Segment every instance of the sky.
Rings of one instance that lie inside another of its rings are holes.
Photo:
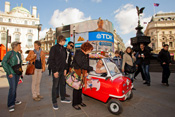
[[[62,26],[62,24],[66,25],[92,19],[98,19],[100,16],[103,20],[107,19],[113,23],[114,29],[116,29],[118,36],[119,34],[125,44],[127,47],[130,43],[130,38],[136,36],[136,32],[135,27],[137,27],[137,22],[138,18],[136,8],[134,7],[139,6],[141,9],[141,7],[145,7],[144,13],[143,14],[141,18],[141,23],[144,28],[143,32],[147,25],[142,22],[149,22],[154,13],[171,12],[175,12],[175,6],[174,8],[175,1],[173,0],[0,0],[0,12],[4,12],[4,7],[5,1],[9,1],[11,5],[11,9],[17,6],[17,5],[20,6],[22,2],[23,3],[23,7],[29,10],[29,12],[33,5],[37,7],[37,13],[39,13],[40,17],[40,22],[42,25],[42,29],[40,33],[40,38],[43,38],[48,30],[50,28],[54,29],[59,26]],[[154,8],[154,3],[159,3],[159,6]]]

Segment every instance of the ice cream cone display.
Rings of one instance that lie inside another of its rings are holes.
[[[80,35],[77,41],[84,41],[86,40],[82,37]]]
[[[105,56],[98,54],[89,54],[89,58],[101,58],[99,59],[104,58],[105,58]]]

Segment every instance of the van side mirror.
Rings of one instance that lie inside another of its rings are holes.
[[[107,80],[111,78],[110,76],[109,76],[104,79]]]

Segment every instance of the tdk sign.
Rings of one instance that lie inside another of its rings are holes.
[[[89,41],[109,41],[114,43],[114,39],[113,34],[106,32],[89,32]]]

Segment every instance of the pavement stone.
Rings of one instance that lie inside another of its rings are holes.
[[[112,117],[116,116],[110,113],[107,108],[107,104],[94,99],[83,95],[83,101],[87,106],[78,111],[73,108],[71,104],[65,104],[60,102],[60,99],[56,100],[58,101],[59,110],[55,111],[52,107],[51,93],[52,85],[52,77],[48,75],[48,70],[44,71],[41,83],[41,94],[45,98],[42,100],[37,102],[32,99],[31,87],[32,77],[24,75],[24,82],[18,85],[17,94],[17,100],[21,100],[22,104],[15,107],[15,112],[8,113],[7,103],[7,99],[9,87],[8,82],[6,78],[5,72],[3,70],[0,66],[0,117]],[[121,102],[123,106],[123,113],[117,116],[120,117],[148,117],[174,117],[175,109],[175,92],[174,94],[175,86],[175,73],[171,74],[169,81],[170,86],[166,87],[161,85],[161,72],[151,72],[151,87],[144,85],[140,75],[138,75],[137,80],[134,81],[134,85],[137,90],[133,90],[134,97],[130,100],[124,101],[126,102]],[[67,94],[71,95],[70,99],[72,100],[72,89],[68,85],[66,89],[67,90]],[[27,65],[23,66],[24,72],[26,68],[26,66]]]

